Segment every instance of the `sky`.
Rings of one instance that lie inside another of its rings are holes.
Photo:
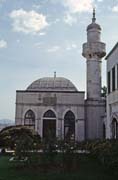
[[[15,119],[15,106],[16,90],[25,90],[33,81],[43,77],[52,77],[55,70],[58,77],[65,77],[73,82],[79,91],[86,91],[86,60],[82,56],[82,44],[86,42],[86,27],[91,23],[92,13],[92,8],[96,7],[96,15],[97,23],[101,25],[102,29],[102,41],[106,43],[107,48],[107,53],[111,50],[118,40],[118,0],[0,0],[0,84],[0,119]],[[102,84],[106,85],[106,62],[103,58],[102,71]]]

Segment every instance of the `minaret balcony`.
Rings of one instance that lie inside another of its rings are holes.
[[[94,56],[97,56],[99,58],[103,58],[106,54],[106,47],[105,43],[101,42],[96,42],[88,43],[89,42],[83,44],[83,50],[82,55],[86,58],[90,58]]]

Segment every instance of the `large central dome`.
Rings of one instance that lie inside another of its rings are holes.
[[[77,89],[70,80],[67,79],[62,77],[43,77],[45,78],[41,78],[35,81],[29,86],[28,85],[27,91],[61,91],[59,92],[64,91],[78,91]]]

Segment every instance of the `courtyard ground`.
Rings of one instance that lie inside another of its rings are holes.
[[[54,180],[112,180],[117,179],[117,177],[107,170],[102,167],[99,163],[93,160],[91,160],[83,156],[84,157],[80,157],[79,162],[78,168],[76,171],[70,172],[59,172],[58,169],[48,172],[41,172],[39,168],[37,167],[34,168],[29,166],[28,168],[27,168],[23,166],[16,166],[14,163],[10,162],[9,161],[10,156],[0,156],[0,180],[51,180],[49,179]]]

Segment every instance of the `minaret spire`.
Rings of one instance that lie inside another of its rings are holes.
[[[54,78],[56,78],[56,70],[54,73]]]
[[[93,14],[92,23],[95,23],[96,19],[95,14],[96,16],[95,8],[94,6],[93,10]]]

